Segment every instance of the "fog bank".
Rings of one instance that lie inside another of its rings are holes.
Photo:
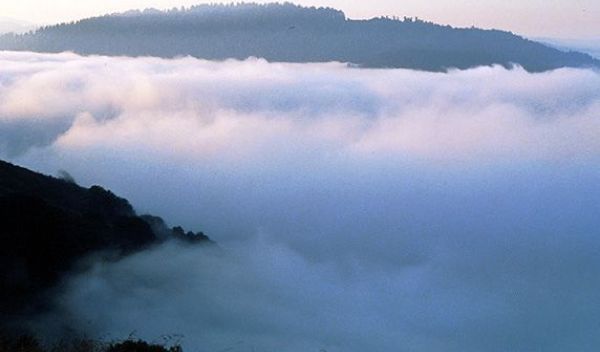
[[[181,334],[187,350],[326,351],[402,350],[421,351],[591,351],[598,345],[600,250],[600,182],[600,73],[589,70],[564,69],[540,74],[490,67],[441,74],[399,70],[357,70],[342,64],[275,64],[260,60],[213,62],[191,59],[116,58],[0,52],[0,157],[50,174],[65,169],[83,185],[100,184],[131,200],[138,211],[163,215],[168,222],[204,232],[223,246],[224,252],[170,245],[132,256],[118,263],[98,263],[92,271],[71,278],[57,303],[56,315],[96,337],[125,337],[135,330],[136,335],[153,340],[164,334]]]

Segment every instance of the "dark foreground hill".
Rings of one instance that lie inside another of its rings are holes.
[[[98,186],[83,188],[69,181],[43,175],[0,161],[0,288],[0,328],[4,328],[14,320],[28,314],[35,314],[45,309],[45,299],[52,288],[85,256],[100,251],[115,258],[137,251],[170,239],[176,239],[196,243],[211,243],[203,233],[186,233],[179,227],[169,229],[159,217],[137,215],[129,202]]]
[[[6,35],[0,38],[0,50],[25,50],[43,52],[73,51],[82,54],[172,57],[187,55],[206,59],[216,59],[260,57],[279,62],[316,62],[335,61],[348,62],[364,67],[386,67],[441,71],[451,68],[465,69],[478,66],[498,64],[507,67],[517,64],[529,71],[544,71],[564,67],[600,67],[600,62],[589,55],[575,52],[564,52],[504,31],[469,28],[454,28],[410,18],[399,19],[377,18],[366,20],[351,20],[346,18],[343,12],[328,8],[307,8],[286,3],[276,4],[201,5],[184,10],[159,11],[155,10],[135,11],[82,20],[77,22],[46,27],[25,35]]]

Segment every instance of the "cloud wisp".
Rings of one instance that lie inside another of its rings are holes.
[[[565,69],[538,74],[492,67],[445,73],[354,69],[342,64],[275,64],[260,60],[213,62],[191,59],[117,58],[2,52],[0,56],[0,156],[50,174],[64,168],[84,185],[99,183],[130,199],[138,210],[164,215],[170,223],[204,231],[226,248],[224,252],[170,245],[134,255],[116,263],[97,263],[92,269],[69,280],[57,304],[56,315],[94,336],[124,337],[135,330],[139,336],[151,339],[169,333],[184,334],[184,344],[192,350],[377,351],[381,350],[446,351],[591,351],[598,343],[600,251],[598,210],[600,201],[600,73],[589,70]]]

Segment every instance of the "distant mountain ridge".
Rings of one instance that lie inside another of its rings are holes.
[[[463,69],[486,65],[521,66],[532,73],[564,67],[600,67],[600,61],[586,54],[575,52],[565,52],[504,31],[472,28],[455,28],[411,18],[400,19],[383,17],[366,20],[348,20],[343,12],[330,8],[301,7],[290,3],[261,5],[250,3],[233,5],[199,5],[188,9],[129,11],[124,13],[86,19],[76,22],[44,27],[33,33],[21,35],[5,35],[0,38],[0,50],[24,50],[46,52],[71,51],[82,54],[171,57],[186,56],[215,60],[261,57],[273,62],[316,62],[337,61],[351,63],[362,67],[381,68],[405,68],[432,71],[443,71],[454,68]]]
[[[563,51],[576,51],[588,54],[596,59],[600,59],[600,39],[587,39],[589,40],[581,39],[568,39],[546,38],[534,38],[533,40],[543,43]]]

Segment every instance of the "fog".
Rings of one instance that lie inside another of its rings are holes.
[[[0,53],[0,157],[51,175],[65,169],[82,185],[100,184],[129,199],[140,213],[161,214],[170,224],[203,231],[219,244],[220,250],[170,244],[134,255],[116,263],[100,263],[66,281],[46,328],[60,319],[90,336],[111,339],[133,335],[152,340],[171,334],[181,335],[185,351],[379,351],[390,350],[431,351],[592,351],[600,342],[597,327],[600,322],[600,238],[600,139],[600,72],[568,68],[534,75],[517,68],[486,67],[446,73],[355,69],[343,64],[277,64],[259,60],[212,62],[188,58],[175,59],[84,57],[71,54]]]
[[[574,50],[579,52],[586,53],[596,58],[600,58],[600,41],[596,38],[588,40],[582,39],[571,39],[539,38],[538,41],[542,42],[563,50]]]

